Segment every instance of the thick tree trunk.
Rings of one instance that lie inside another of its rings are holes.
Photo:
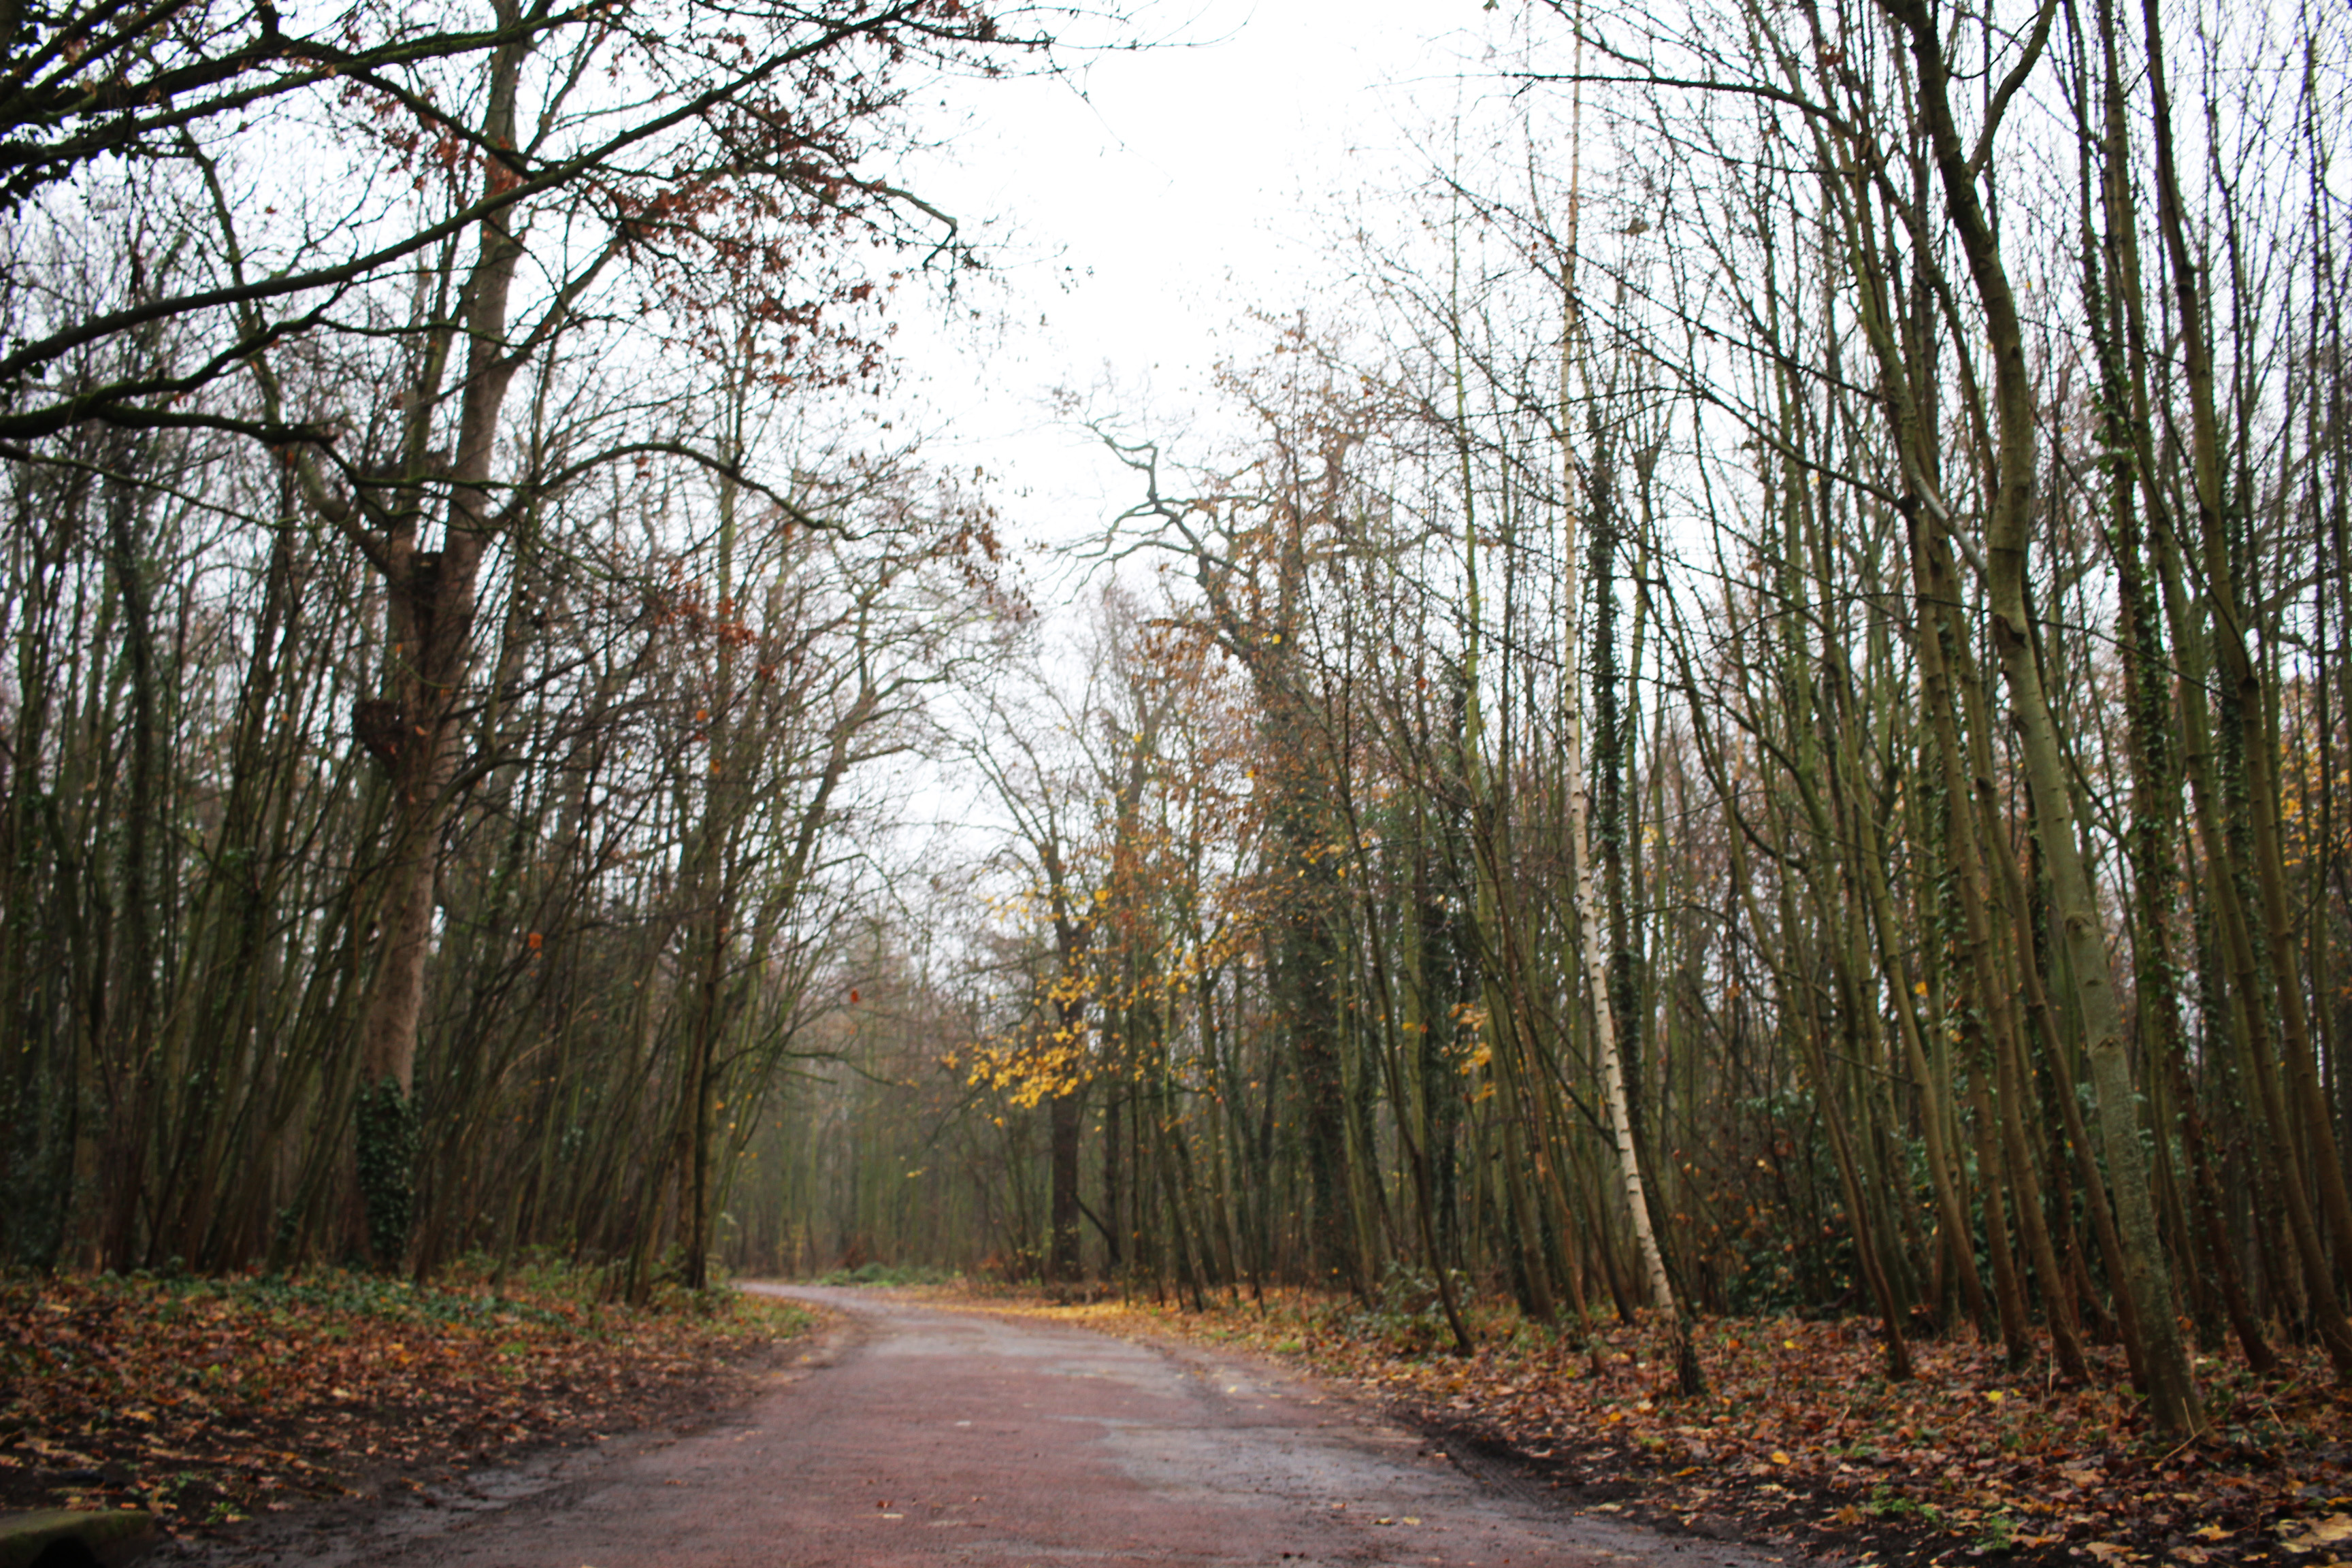
[[[415,511],[394,512],[383,542],[388,641],[383,698],[361,705],[354,720],[359,737],[386,765],[393,791],[384,861],[381,945],[360,1027],[355,1137],[367,1249],[380,1268],[398,1268],[413,1218],[416,1137],[414,1070],[425,1001],[441,845],[462,736],[458,714],[471,662],[477,584],[484,553],[498,526],[490,489],[498,431],[509,386],[519,366],[506,341],[509,296],[523,249],[499,214],[484,221],[467,291],[467,353],[456,447],[449,471],[451,498],[440,551],[419,549]],[[494,56],[482,134],[489,146],[514,145],[517,85],[528,42],[503,46]]]

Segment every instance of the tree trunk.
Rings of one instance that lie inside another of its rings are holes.
[[[2015,301],[1949,103],[1947,65],[1933,16],[1920,0],[1881,0],[1885,9],[1910,37],[1923,111],[1949,216],[1967,259],[1991,343],[1998,432],[1991,510],[1986,531],[1992,628],[2050,870],[2053,906],[2084,1030],[2126,1259],[2126,1281],[2146,1334],[2151,1410],[2158,1430],[2176,1437],[2193,1436],[2207,1425],[2179,1333],[2147,1176],[2129,1058],[2095,896],[2077,844],[2074,791],[2049,709],[2025,601],[2028,536],[2037,474],[2035,395]]]
[[[415,510],[404,509],[391,516],[381,551],[386,590],[388,647],[383,697],[359,706],[354,730],[387,769],[393,794],[385,849],[380,952],[359,1029],[359,1087],[354,1128],[367,1252],[383,1269],[398,1268],[413,1220],[416,1135],[414,1070],[425,994],[442,838],[462,735],[459,715],[471,663],[477,583],[484,552],[499,525],[489,489],[506,393],[520,364],[506,342],[509,300],[523,248],[501,212],[484,220],[467,290],[467,352],[447,518],[439,552],[419,549]],[[529,40],[500,46],[493,58],[482,135],[488,146],[514,146],[517,86]],[[500,21],[512,26],[515,0],[499,0]]]

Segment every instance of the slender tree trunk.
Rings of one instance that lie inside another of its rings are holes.
[[[2206,1424],[2179,1332],[2146,1173],[2130,1062],[2095,897],[2077,843],[2074,786],[2058,743],[2025,605],[2026,558],[2037,471],[2035,396],[2015,301],[1950,106],[1943,41],[1924,0],[1881,0],[1910,38],[1921,105],[1950,218],[1969,266],[1991,342],[1999,425],[1987,541],[1992,630],[2050,868],[2053,907],[2084,1028],[2126,1258],[2126,1281],[2146,1335],[2150,1404],[2158,1430],[2179,1437],[2201,1432]]]
[[[1566,788],[1572,899],[1579,932],[1579,965],[1594,1024],[1601,1090],[1625,1204],[1643,1262],[1650,1300],[1671,1321],[1679,1381],[1685,1396],[1701,1395],[1706,1386],[1685,1309],[1674,1287],[1652,1223],[1643,1174],[1627,1101],[1626,1076],[1611,1005],[1612,972],[1603,943],[1607,912],[1601,906],[1590,841],[1591,792],[1584,753],[1581,665],[1580,595],[1577,507],[1563,508],[1563,657],[1562,773]],[[1574,485],[1574,462],[1564,449],[1568,483]]]

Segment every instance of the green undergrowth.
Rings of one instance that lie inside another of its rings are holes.
[[[204,1276],[172,1268],[95,1276],[94,1286],[141,1300],[163,1318],[206,1304],[226,1304],[244,1312],[276,1313],[291,1320],[349,1319],[484,1331],[500,1325],[530,1324],[562,1334],[602,1334],[615,1324],[683,1315],[702,1319],[708,1330],[751,1331],[788,1336],[804,1330],[811,1320],[804,1310],[786,1303],[746,1296],[723,1281],[696,1291],[658,1277],[640,1303],[615,1300],[612,1270],[538,1256],[505,1265],[481,1255],[470,1255],[425,1281],[334,1268],[316,1268],[284,1273]]]
[[[853,1269],[835,1269],[816,1278],[812,1283],[825,1286],[861,1286],[890,1288],[953,1286],[962,1282],[962,1276],[951,1270],[919,1265],[890,1265],[869,1261]]]

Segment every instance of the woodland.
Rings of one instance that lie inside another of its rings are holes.
[[[992,264],[984,224],[908,181],[933,84],[1063,69],[1086,16],[936,0],[27,1],[0,13],[0,1256],[37,1276],[584,1269],[619,1303],[750,1274],[912,1264],[1197,1309],[1310,1289],[1413,1325],[1419,1352],[1473,1353],[1504,1306],[1601,1364],[1611,1325],[1644,1325],[1675,1394],[1703,1393],[1727,1321],[1791,1314],[1852,1327],[1887,1387],[1954,1342],[2064,1387],[2117,1387],[2164,1447],[2213,1430],[2216,1381],[2352,1363],[2352,773],[2348,773],[2352,19],[2340,5],[2162,0],[1528,0],[1491,11],[1485,105],[1428,130],[1426,167],[1348,212],[1312,305],[1259,300],[1202,428],[1158,430],[1104,387],[1063,400],[1127,474],[1128,501],[1040,557],[1009,548],[1044,522],[874,416],[898,316],[954,309]]]

